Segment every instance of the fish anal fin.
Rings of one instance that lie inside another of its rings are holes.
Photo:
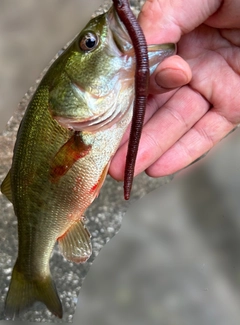
[[[11,203],[12,201],[12,197],[11,180],[11,169],[10,169],[4,180],[1,185],[1,191],[7,198]]]
[[[91,145],[89,145],[85,144],[82,138],[81,132],[80,131],[76,131],[72,136],[58,151],[54,157],[51,163],[50,170],[50,175],[53,181],[59,180],[58,179],[62,176],[66,174],[68,170],[72,167],[75,162],[84,157],[89,153],[91,149]]]
[[[90,238],[90,233],[84,225],[83,220],[79,220],[74,222],[66,232],[62,236],[58,238],[58,243],[61,251],[64,257],[69,260],[76,263],[82,263],[86,262],[92,253],[92,248]]]
[[[62,318],[63,313],[61,301],[60,300],[54,283],[51,278],[51,275],[43,277],[40,276],[36,279],[29,279],[19,270],[17,261],[12,272],[12,277],[9,289],[5,303],[5,308],[4,312],[7,319],[12,320],[24,311],[31,306],[34,302],[39,301],[46,305],[50,312],[52,312],[56,317]]]

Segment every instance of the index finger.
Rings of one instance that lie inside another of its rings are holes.
[[[170,42],[177,43],[182,35],[191,31],[204,22],[208,18],[217,11],[223,1],[217,0],[201,0],[203,1],[195,0],[147,0],[143,6],[138,19],[143,30],[148,44],[165,43]]]

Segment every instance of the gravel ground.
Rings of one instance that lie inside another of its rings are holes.
[[[172,182],[154,191],[132,204],[124,218],[121,231],[103,248],[86,278],[80,294],[74,324],[90,325],[94,324],[115,325],[122,324],[155,325],[238,325],[240,321],[240,249],[240,202],[239,198],[240,184],[239,168],[240,160],[239,129],[225,139],[202,160],[176,176]],[[0,0],[0,113],[2,130],[23,95],[57,51],[80,30],[101,2],[80,0],[18,0]],[[144,187],[152,187],[154,180],[144,178],[137,184],[139,192]],[[3,165],[4,158],[3,153],[0,159]],[[8,323],[1,320],[1,324]]]

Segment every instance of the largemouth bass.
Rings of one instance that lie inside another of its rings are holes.
[[[84,263],[91,256],[91,244],[90,235],[84,224],[84,212],[98,194],[107,174],[110,161],[116,150],[127,127],[131,120],[134,92],[135,57],[131,40],[113,8],[107,12],[91,20],[83,30],[53,64],[43,78],[29,104],[18,131],[11,168],[0,188],[2,192],[12,203],[18,220],[18,235],[19,241],[18,256],[12,273],[12,277],[5,305],[5,313],[8,318],[13,318],[36,301],[42,302],[55,315],[61,318],[63,313],[61,302],[50,273],[49,262],[54,246],[57,240],[64,258],[77,263]],[[151,73],[158,63],[164,58],[175,53],[174,44],[148,46]]]

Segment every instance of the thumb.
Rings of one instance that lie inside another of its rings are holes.
[[[219,0],[147,0],[144,5],[139,15],[139,22],[144,32],[148,44],[165,43],[170,42],[177,43],[182,35],[191,31],[204,22],[209,17],[216,12],[223,2]]]

